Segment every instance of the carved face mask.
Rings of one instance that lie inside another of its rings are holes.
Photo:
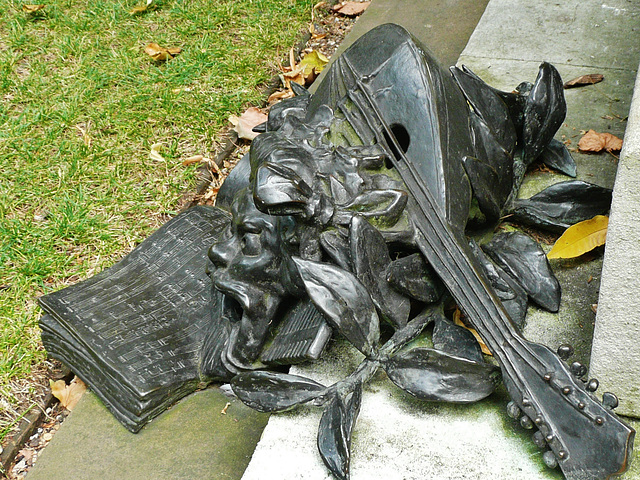
[[[291,255],[287,252],[288,242],[283,242],[280,234],[283,230],[281,226],[290,223],[290,219],[285,217],[275,217],[256,210],[250,189],[243,189],[235,198],[231,207],[233,219],[223,240],[213,245],[209,251],[209,257],[217,269],[211,276],[215,287],[237,301],[243,309],[242,319],[234,325],[227,348],[227,359],[237,367],[246,368],[256,359],[264,343],[269,326],[280,302],[287,293],[289,282],[282,280],[288,277],[286,270],[287,259]]]

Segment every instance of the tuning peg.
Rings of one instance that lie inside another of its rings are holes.
[[[267,131],[267,123],[266,121],[257,125],[252,128],[252,131],[256,133],[263,133]]]
[[[599,385],[599,381],[596,379],[594,378],[590,380],[589,381],[586,387],[588,391],[593,392],[595,392],[597,389]]]
[[[516,420],[519,419],[522,414],[522,413],[521,409],[517,406],[515,402],[511,401],[507,404],[507,412],[508,416]]]
[[[532,436],[533,441],[535,445],[542,449],[546,447],[547,445],[544,434],[539,430],[537,430]]]
[[[587,374],[587,370],[586,366],[585,366],[579,362],[576,361],[571,364],[570,369],[573,374],[578,378],[582,377]]]
[[[296,96],[309,96],[310,92],[303,86],[293,81],[290,81],[290,85],[291,89]]]
[[[567,344],[563,344],[558,347],[557,352],[558,355],[561,359],[566,360],[573,355],[574,351],[573,347],[571,345]]]
[[[533,428],[534,427],[534,423],[532,421],[528,416],[524,415],[520,418],[520,423],[522,427],[528,430]]]
[[[602,404],[606,407],[613,410],[617,407],[619,403],[618,398],[616,395],[610,392],[603,392]]]
[[[558,464],[557,459],[553,452],[549,450],[543,454],[543,460],[544,462],[547,466],[548,467],[552,469],[556,468]]]

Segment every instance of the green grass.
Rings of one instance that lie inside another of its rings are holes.
[[[0,433],[6,430],[3,408],[12,402],[10,384],[24,379],[45,356],[39,340],[37,297],[92,275],[109,266],[175,213],[181,196],[195,185],[195,167],[183,167],[180,159],[197,154],[213,156],[230,113],[238,113],[262,100],[261,87],[275,72],[276,59],[284,56],[310,20],[313,0],[157,0],[153,10],[131,17],[129,10],[145,1],[53,0],[38,14],[24,14],[21,3],[0,0],[0,272],[0,393]],[[165,64],[156,64],[142,51],[148,42],[181,47],[183,52]],[[165,163],[149,159],[150,146],[162,142]]]

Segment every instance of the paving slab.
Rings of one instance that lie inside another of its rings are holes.
[[[602,2],[588,1],[548,2],[544,1],[491,0],[458,62],[466,64],[493,86],[510,91],[523,80],[534,81],[541,61],[554,63],[565,80],[588,73],[604,73],[604,83],[567,91],[568,116],[558,136],[576,146],[582,131],[592,129],[614,133],[620,137],[624,134],[640,52],[640,4],[627,1]],[[455,406],[419,402],[400,391],[381,376],[364,391],[360,415],[353,434],[351,468],[353,480],[379,478],[410,480],[427,478],[458,479],[494,478],[523,480],[562,478],[561,472],[544,468],[540,451],[532,443],[529,433],[505,416],[506,394],[503,390],[473,406]],[[595,253],[588,262],[584,259],[554,261],[553,267],[564,291],[559,314],[551,314],[531,306],[524,336],[555,348],[563,343],[571,343],[575,349],[574,359],[589,364],[595,319],[592,306],[598,302],[603,255]],[[320,414],[310,407],[282,415],[272,416],[242,480],[277,478],[318,480],[331,478],[316,449],[315,438]],[[356,367],[358,354],[349,355],[348,347],[336,343],[328,359],[315,365],[295,368],[292,372],[331,384]],[[614,184],[618,159],[610,154],[586,155],[574,152],[580,179],[610,187]],[[530,176],[520,192],[524,198],[568,177],[546,172],[539,172]],[[636,461],[622,479],[640,479],[640,462]],[[640,426],[638,420],[624,419],[635,428]]]
[[[404,27],[422,41],[442,64],[447,66],[454,65],[481,17],[489,0],[374,0],[353,27],[351,31],[342,43],[333,58],[343,52],[361,36],[376,26],[386,23],[394,23]]]
[[[46,448],[41,452],[40,457],[28,475],[28,480],[104,480],[108,479],[137,480],[161,479],[166,480],[203,479],[229,480],[241,478],[269,416],[259,413],[245,406],[237,399],[230,399],[216,388],[194,393],[154,420],[137,434],[132,434],[117,421],[94,394],[85,394]],[[221,413],[227,404],[226,414]]]

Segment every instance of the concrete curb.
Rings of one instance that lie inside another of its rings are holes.
[[[640,72],[637,77],[615,183],[607,240],[592,352],[590,375],[599,379],[603,390],[615,392],[621,402],[616,413],[640,418],[640,385],[629,380],[640,378],[640,322],[636,316],[640,309],[640,286],[638,279],[640,268]]]

